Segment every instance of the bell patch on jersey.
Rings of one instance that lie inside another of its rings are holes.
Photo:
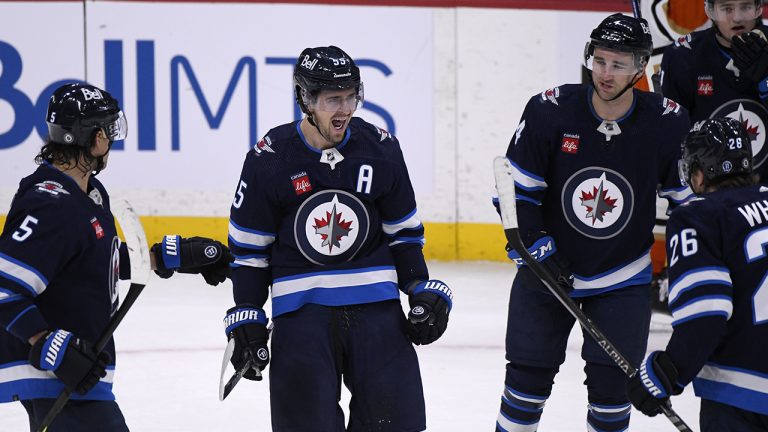
[[[98,239],[100,239],[104,237],[104,231],[100,224],[100,223],[96,217],[93,217],[90,221],[91,224],[95,232],[97,240]]]
[[[571,154],[575,154],[578,152],[579,142],[580,138],[578,134],[574,134],[564,133],[562,138],[561,149],[562,152]]]
[[[351,260],[358,252],[364,243],[368,235],[370,225],[368,211],[359,199],[346,191],[330,189],[315,193],[302,203],[295,217],[294,230],[297,245],[302,255],[310,261],[319,265],[333,264]]]
[[[565,218],[571,227],[585,236],[596,239],[606,239],[618,235],[625,227],[629,221],[632,214],[634,202],[633,191],[628,181],[619,173],[610,169],[599,167],[589,167],[581,170],[572,175],[565,183],[562,194],[562,207]]]
[[[559,87],[555,87],[555,88],[548,89],[541,93],[541,97],[543,101],[548,101],[555,105],[559,105],[557,98],[560,96]]]
[[[293,188],[297,196],[312,191],[312,186],[308,176],[306,172],[302,171],[302,172],[295,174],[291,176],[291,180],[293,185]]]
[[[763,165],[768,157],[768,146],[766,146],[766,125],[768,122],[768,110],[760,103],[750,99],[736,99],[727,102],[720,106],[711,114],[710,118],[721,117],[726,117],[735,119],[741,122],[744,126],[751,140],[751,144],[753,156],[753,165],[755,169]]]
[[[42,182],[35,185],[37,192],[44,192],[57,197],[61,194],[67,195],[70,193],[64,189],[62,184],[52,181],[47,180]]]
[[[699,76],[697,79],[697,94],[700,96],[711,96],[714,94],[714,90],[713,77],[711,76]]]

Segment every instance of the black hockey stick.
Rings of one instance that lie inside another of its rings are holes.
[[[632,4],[634,18],[642,18],[640,7],[639,2],[640,4],[640,0],[631,0]]]
[[[532,256],[523,243],[519,233],[518,226],[515,199],[515,190],[512,167],[510,161],[505,157],[501,156],[494,159],[494,173],[499,199],[499,206],[505,235],[509,243],[546,287],[579,323],[582,327],[596,342],[627,376],[632,377],[637,373],[637,369],[621,354],[602,332],[560,286],[547,269]],[[676,414],[669,402],[661,407],[662,411],[678,430],[684,432],[692,432],[691,428]]]
[[[94,349],[97,354],[101,353],[112,337],[114,332],[140,294],[149,278],[151,270],[149,251],[145,234],[138,216],[130,204],[124,200],[117,200],[112,202],[111,209],[123,232],[128,249],[130,259],[131,277],[131,284],[129,290],[118,309],[115,313],[97,341]],[[54,420],[70,398],[71,390],[64,388],[39,426],[36,432],[46,432],[48,427]]]

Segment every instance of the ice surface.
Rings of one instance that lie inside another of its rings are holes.
[[[222,356],[226,343],[221,320],[231,301],[231,285],[207,286],[198,275],[177,275],[166,281],[153,275],[148,285],[117,331],[118,365],[114,389],[131,431],[271,431],[267,383],[242,380],[225,402],[218,401],[218,382]],[[428,430],[438,432],[492,431],[497,417],[504,376],[504,342],[508,292],[514,273],[514,266],[503,263],[451,263],[431,262],[430,275],[444,281],[454,290],[455,302],[448,329],[442,339],[430,346],[418,347],[427,403]],[[556,379],[552,397],[548,400],[539,430],[543,432],[585,431],[587,403],[582,361],[580,357],[581,331],[574,331],[569,341],[567,359]],[[0,432],[28,431],[26,414],[20,403],[0,404]],[[683,395],[673,398],[674,409],[690,425],[698,431],[698,400],[688,387]],[[662,416],[650,418],[634,411],[630,431],[675,431],[670,422]],[[649,350],[663,348],[669,335],[655,332],[651,334]]]

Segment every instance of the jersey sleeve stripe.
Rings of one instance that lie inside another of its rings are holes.
[[[229,233],[228,238],[237,245],[245,248],[258,249],[264,249],[275,241],[276,235],[248,229],[237,226],[234,222],[230,221],[229,226]]]
[[[724,296],[706,296],[697,298],[678,307],[671,310],[673,318],[672,325],[675,326],[691,320],[705,316],[721,315],[728,319],[730,319],[733,310],[733,306],[731,298]]]
[[[685,273],[672,284],[670,288],[668,303],[673,304],[678,298],[682,294],[687,291],[703,285],[719,284],[721,285],[732,286],[732,283],[729,272],[726,268],[720,267],[709,267],[705,268],[699,268]]]
[[[25,297],[20,294],[15,293],[0,289],[0,304],[5,303],[7,303],[23,299]]]
[[[404,218],[396,221],[382,221],[382,228],[386,235],[393,235],[402,230],[407,229],[418,229],[423,228],[422,224],[416,213],[416,209],[415,209]]]
[[[546,189],[547,185],[546,181],[541,177],[526,171],[510,160],[511,163],[513,176],[516,185],[521,188],[528,191]]]
[[[676,203],[681,203],[687,201],[693,194],[692,190],[687,186],[681,188],[667,189],[662,189],[659,193],[659,197],[669,199]]]
[[[269,264],[268,257],[264,256],[258,256],[254,255],[252,256],[245,256],[241,257],[235,256],[235,261],[230,265],[233,267],[237,267],[244,266],[260,268],[268,268]]]
[[[36,270],[32,267],[27,265],[4,254],[0,253],[0,276],[5,277],[10,280],[19,284],[29,290],[35,296],[43,292],[48,284],[48,281]]]
[[[534,199],[523,195],[517,194],[515,198],[516,198],[516,200],[522,201],[529,202],[537,206],[541,206],[541,201],[537,200]]]
[[[37,308],[36,307],[35,305],[30,305],[17,314],[9,323],[5,328],[6,331],[10,332],[12,330],[10,330],[13,326],[22,316],[31,311]]]
[[[278,297],[312,289],[321,288],[340,288],[373,284],[379,282],[390,282],[397,283],[397,274],[394,267],[373,267],[369,268],[357,269],[349,271],[341,271],[319,272],[281,278],[277,278],[273,281],[272,294],[273,299]]]
[[[768,414],[768,376],[749,370],[727,367],[708,362],[701,370],[693,382],[697,396],[719,401],[732,403],[745,409],[763,414]]]
[[[424,236],[418,237],[398,237],[396,238],[388,244],[391,247],[400,244],[408,243],[419,244],[423,247],[426,242]]]

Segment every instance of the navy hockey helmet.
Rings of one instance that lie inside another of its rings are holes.
[[[753,170],[753,159],[751,145],[751,138],[741,122],[732,118],[713,118],[696,122],[682,143],[682,157],[680,165],[680,177],[686,184],[690,184],[691,173],[697,168],[702,170],[707,181],[712,182],[722,177],[740,174],[751,174]]]
[[[590,41],[586,44],[584,55],[585,64],[589,70],[596,46],[610,50],[629,53],[633,54],[636,69],[633,73],[643,71],[653,51],[653,43],[649,26],[646,20],[617,13],[606,17],[590,34]]]
[[[73,83],[62,86],[55,90],[49,101],[46,119],[50,141],[57,143],[83,147],[89,146],[98,130],[103,130],[111,141],[125,139],[127,132],[127,124],[124,115],[117,102],[109,93],[94,86],[81,83]]]
[[[295,97],[303,112],[309,114],[307,107],[313,103],[320,91],[327,90],[341,90],[354,88],[358,97],[357,109],[362,105],[363,97],[363,85],[361,81],[359,68],[348,54],[336,46],[305,48],[298,58],[294,70],[294,83]]]

